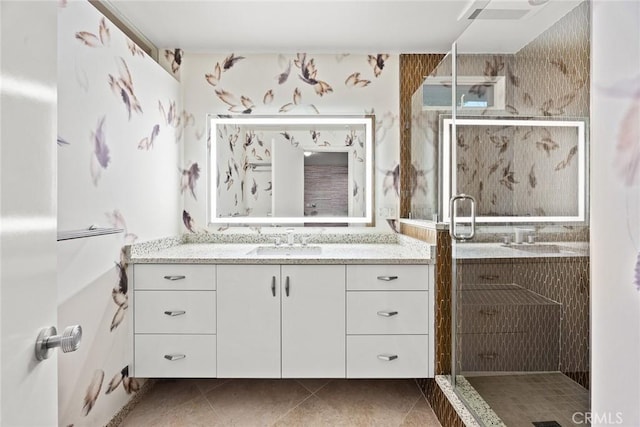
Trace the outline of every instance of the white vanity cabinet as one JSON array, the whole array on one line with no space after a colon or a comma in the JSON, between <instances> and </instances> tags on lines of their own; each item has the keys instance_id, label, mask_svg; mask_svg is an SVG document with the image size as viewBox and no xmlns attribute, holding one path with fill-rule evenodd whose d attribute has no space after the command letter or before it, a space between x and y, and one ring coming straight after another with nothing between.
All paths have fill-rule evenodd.
<instances>
[{"instance_id":1,"label":"white vanity cabinet","mask_svg":"<svg viewBox=\"0 0 640 427\"><path fill-rule=\"evenodd\" d=\"M133 374L137 377L216 377L216 288L215 265L145 264L138 264L133 267L133 325Z\"/></svg>"},{"instance_id":2,"label":"white vanity cabinet","mask_svg":"<svg viewBox=\"0 0 640 427\"><path fill-rule=\"evenodd\" d=\"M428 265L347 265L347 378L420 378L433 376L433 298L429 296L433 274L433 267Z\"/></svg>"},{"instance_id":3,"label":"white vanity cabinet","mask_svg":"<svg viewBox=\"0 0 640 427\"><path fill-rule=\"evenodd\" d=\"M133 375L140 377L298 378L415 378L434 377L433 265L423 264L326 264L141 264L133 264L133 291L130 302L133 310Z\"/></svg>"},{"instance_id":4,"label":"white vanity cabinet","mask_svg":"<svg viewBox=\"0 0 640 427\"><path fill-rule=\"evenodd\" d=\"M345 376L345 265L219 265L217 271L218 297L218 377L279 378L332 378Z\"/></svg>"}]
</instances>

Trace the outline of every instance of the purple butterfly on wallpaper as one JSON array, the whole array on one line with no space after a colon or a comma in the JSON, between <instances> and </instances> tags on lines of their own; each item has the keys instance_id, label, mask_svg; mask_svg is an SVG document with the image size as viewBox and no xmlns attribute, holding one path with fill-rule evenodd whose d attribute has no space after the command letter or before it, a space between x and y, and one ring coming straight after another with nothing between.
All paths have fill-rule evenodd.
<instances>
[{"instance_id":1,"label":"purple butterfly on wallpaper","mask_svg":"<svg viewBox=\"0 0 640 427\"><path fill-rule=\"evenodd\" d=\"M195 192L196 183L200 176L200 169L198 163L194 161L189 167L185 169L181 169L181 194L188 188L194 199L197 200Z\"/></svg>"},{"instance_id":2,"label":"purple butterfly on wallpaper","mask_svg":"<svg viewBox=\"0 0 640 427\"><path fill-rule=\"evenodd\" d=\"M104 378L104 371L99 369L95 370L90 383L86 390L85 395L83 401L83 405L82 412L83 416L87 416L93 408L100 393Z\"/></svg>"},{"instance_id":3,"label":"purple butterfly on wallpaper","mask_svg":"<svg viewBox=\"0 0 640 427\"><path fill-rule=\"evenodd\" d=\"M414 164L410 164L410 172L409 176L410 180L410 195L412 196L417 193L417 190L420 190L425 196L427 193L427 185L424 178L427 172L431 172L432 168L427 170L423 169L416 168Z\"/></svg>"},{"instance_id":4,"label":"purple butterfly on wallpaper","mask_svg":"<svg viewBox=\"0 0 640 427\"><path fill-rule=\"evenodd\" d=\"M260 160L260 161L264 160L262 156L258 155L255 146L251 151L251 153L256 160Z\"/></svg>"},{"instance_id":5,"label":"purple butterfly on wallpaper","mask_svg":"<svg viewBox=\"0 0 640 427\"><path fill-rule=\"evenodd\" d=\"M572 69L566 64L562 58L558 58L549 61L549 63L558 69L569 81L573 86L576 91L581 88L586 84L587 80L588 70L584 75L580 75L574 65Z\"/></svg>"},{"instance_id":6,"label":"purple butterfly on wallpaper","mask_svg":"<svg viewBox=\"0 0 640 427\"><path fill-rule=\"evenodd\" d=\"M108 222L111 226L115 228L119 228L124 230L124 240L125 244L131 244L135 242L138 237L136 234L130 233L128 231L127 225L124 217L118 209L115 209L111 212L104 213Z\"/></svg>"},{"instance_id":7,"label":"purple butterfly on wallpaper","mask_svg":"<svg viewBox=\"0 0 640 427\"><path fill-rule=\"evenodd\" d=\"M398 163L393 169L389 170L379 170L384 174L383 185L383 194L386 195L390 189L394 189L397 197L399 197L400 175L400 166Z\"/></svg>"},{"instance_id":8,"label":"purple butterfly on wallpaper","mask_svg":"<svg viewBox=\"0 0 640 427\"><path fill-rule=\"evenodd\" d=\"M289 60L287 67L283 72L279 74L276 78L278 80L278 84L282 85L283 84L288 80L291 70L292 64L291 60Z\"/></svg>"},{"instance_id":9,"label":"purple butterfly on wallpaper","mask_svg":"<svg viewBox=\"0 0 640 427\"><path fill-rule=\"evenodd\" d=\"M640 253L639 251L637 258L636 265L635 264L634 284L635 284L638 291L640 291Z\"/></svg>"},{"instance_id":10,"label":"purple butterfly on wallpaper","mask_svg":"<svg viewBox=\"0 0 640 427\"><path fill-rule=\"evenodd\" d=\"M298 53L294 63L300 70L299 78L304 82L314 87L314 89L317 95L322 96L333 91L332 87L328 83L317 78L317 70L314 59L312 58L307 61L306 53Z\"/></svg>"},{"instance_id":11,"label":"purple butterfly on wallpaper","mask_svg":"<svg viewBox=\"0 0 640 427\"><path fill-rule=\"evenodd\" d=\"M360 79L361 72L355 72L350 75L349 75L345 81L345 85L348 87L362 88L368 86L371 82L370 80L362 79Z\"/></svg>"},{"instance_id":12,"label":"purple butterfly on wallpaper","mask_svg":"<svg viewBox=\"0 0 640 427\"><path fill-rule=\"evenodd\" d=\"M272 181L268 181L268 185L264 190L265 192L269 192L272 191Z\"/></svg>"},{"instance_id":13,"label":"purple butterfly on wallpaper","mask_svg":"<svg viewBox=\"0 0 640 427\"><path fill-rule=\"evenodd\" d=\"M213 73L209 73L205 74L205 80L211 85L215 87L220 81L221 77L221 72L222 72L221 68L220 63L216 63Z\"/></svg>"},{"instance_id":14,"label":"purple butterfly on wallpaper","mask_svg":"<svg viewBox=\"0 0 640 427\"><path fill-rule=\"evenodd\" d=\"M166 110L161 100L158 100L158 108L160 113L163 118L164 124L168 126L177 127L179 124L180 119L178 114L176 110L176 105L175 101L171 100L169 101Z\"/></svg>"},{"instance_id":15,"label":"purple butterfly on wallpaper","mask_svg":"<svg viewBox=\"0 0 640 427\"><path fill-rule=\"evenodd\" d=\"M504 186L508 189L514 191L514 184L520 183L515 178L515 172L511 170L511 163L510 161L504 169L503 167L503 172L502 177L499 181L500 184Z\"/></svg>"},{"instance_id":16,"label":"purple butterfly on wallpaper","mask_svg":"<svg viewBox=\"0 0 640 427\"><path fill-rule=\"evenodd\" d=\"M98 36L94 33L86 31L80 31L75 33L75 38L82 42L85 45L91 47L97 47L101 45L104 46L110 44L110 31L105 20L104 16L100 21L98 31Z\"/></svg>"},{"instance_id":17,"label":"purple butterfly on wallpaper","mask_svg":"<svg viewBox=\"0 0 640 427\"><path fill-rule=\"evenodd\" d=\"M215 92L219 99L223 102L229 105L228 111L235 113L250 114L255 107L255 105L250 98L245 96L241 96L240 101L231 93L226 91L223 89L216 89Z\"/></svg>"},{"instance_id":18,"label":"purple butterfly on wallpaper","mask_svg":"<svg viewBox=\"0 0 640 427\"><path fill-rule=\"evenodd\" d=\"M240 56L236 56L232 53L228 56L227 56L223 62L223 71L226 71L233 67L238 61L245 59L245 57Z\"/></svg>"},{"instance_id":19,"label":"purple butterfly on wallpaper","mask_svg":"<svg viewBox=\"0 0 640 427\"><path fill-rule=\"evenodd\" d=\"M254 177L253 179L253 183L250 190L256 201L258 198L258 185Z\"/></svg>"},{"instance_id":20,"label":"purple butterfly on wallpaper","mask_svg":"<svg viewBox=\"0 0 640 427\"><path fill-rule=\"evenodd\" d=\"M119 278L117 285L112 290L112 298L114 302L118 307L112 319L110 327L110 331L112 331L118 327L124 319L128 305L128 289L127 264L121 260L121 261L115 264L118 272Z\"/></svg>"},{"instance_id":21,"label":"purple butterfly on wallpaper","mask_svg":"<svg viewBox=\"0 0 640 427\"><path fill-rule=\"evenodd\" d=\"M90 169L93 183L96 187L101 174L101 169L106 169L110 161L109 149L106 143L106 139L104 127L106 116L103 116L98 122L95 132L93 130L90 135L93 146L93 154L91 157Z\"/></svg>"},{"instance_id":22,"label":"purple butterfly on wallpaper","mask_svg":"<svg viewBox=\"0 0 640 427\"><path fill-rule=\"evenodd\" d=\"M631 101L624 116L618 126L616 150L617 150L616 161L621 176L626 186L632 186L640 181L640 120L637 119L640 115L640 75L633 78L622 80L617 82L612 86L600 89L606 95L618 98L630 99Z\"/></svg>"},{"instance_id":23,"label":"purple butterfly on wallpaper","mask_svg":"<svg viewBox=\"0 0 640 427\"><path fill-rule=\"evenodd\" d=\"M357 181L354 180L353 183L353 197L355 200L359 200L359 187Z\"/></svg>"},{"instance_id":24,"label":"purple butterfly on wallpaper","mask_svg":"<svg viewBox=\"0 0 640 427\"><path fill-rule=\"evenodd\" d=\"M256 136L254 131L250 131L245 133L245 141L243 144L243 148L245 148L245 149L253 144L255 140L255 136Z\"/></svg>"},{"instance_id":25,"label":"purple butterfly on wallpaper","mask_svg":"<svg viewBox=\"0 0 640 427\"><path fill-rule=\"evenodd\" d=\"M274 99L274 93L272 89L269 89L265 94L263 97L263 103L264 105L268 105L272 103Z\"/></svg>"},{"instance_id":26,"label":"purple butterfly on wallpaper","mask_svg":"<svg viewBox=\"0 0 640 427\"><path fill-rule=\"evenodd\" d=\"M70 143L64 139L59 136L57 138L57 145L59 146L63 146L70 145Z\"/></svg>"},{"instance_id":27,"label":"purple butterfly on wallpaper","mask_svg":"<svg viewBox=\"0 0 640 427\"><path fill-rule=\"evenodd\" d=\"M118 388L119 385L122 384L124 389L127 394L130 394L139 391L140 387L138 380L134 378L129 377L129 367L127 364L120 372L116 373L109 383L105 394L109 394Z\"/></svg>"},{"instance_id":28,"label":"purple butterfly on wallpaper","mask_svg":"<svg viewBox=\"0 0 640 427\"><path fill-rule=\"evenodd\" d=\"M378 54L374 55L368 55L367 59L369 64L373 67L375 77L377 78L381 73L385 65L386 60L389 58L390 54Z\"/></svg>"},{"instance_id":29,"label":"purple butterfly on wallpaper","mask_svg":"<svg viewBox=\"0 0 640 427\"><path fill-rule=\"evenodd\" d=\"M176 74L179 70L182 63L182 59L183 53L182 49L177 48L172 50L168 49L165 49L164 52L165 59L170 63L173 74Z\"/></svg>"},{"instance_id":30,"label":"purple butterfly on wallpaper","mask_svg":"<svg viewBox=\"0 0 640 427\"><path fill-rule=\"evenodd\" d=\"M194 228L195 224L193 219L189 213L185 210L183 210L183 216L182 214L183 222L183 223L189 232L194 233L195 233Z\"/></svg>"},{"instance_id":31,"label":"purple butterfly on wallpaper","mask_svg":"<svg viewBox=\"0 0 640 427\"><path fill-rule=\"evenodd\" d=\"M347 134L345 140L345 146L351 146L353 145L356 134L355 130L350 130Z\"/></svg>"},{"instance_id":32,"label":"purple butterfly on wallpaper","mask_svg":"<svg viewBox=\"0 0 640 427\"><path fill-rule=\"evenodd\" d=\"M142 114L143 112L140 104L134 92L132 77L126 62L122 57L118 57L117 61L119 77L116 77L111 74L108 75L108 81L111 88L114 93L119 95L123 102L127 111L129 120L131 119L132 111Z\"/></svg>"},{"instance_id":33,"label":"purple butterfly on wallpaper","mask_svg":"<svg viewBox=\"0 0 640 427\"><path fill-rule=\"evenodd\" d=\"M577 154L578 150L578 145L574 145L569 151L565 159L560 162L556 165L555 170L558 171L565 168L570 165L571 162L574 156Z\"/></svg>"},{"instance_id":34,"label":"purple butterfly on wallpaper","mask_svg":"<svg viewBox=\"0 0 640 427\"><path fill-rule=\"evenodd\" d=\"M138 47L136 43L129 39L127 39L127 46L132 56L136 56L137 55L143 57L144 57L144 51Z\"/></svg>"},{"instance_id":35,"label":"purple butterfly on wallpaper","mask_svg":"<svg viewBox=\"0 0 640 427\"><path fill-rule=\"evenodd\" d=\"M353 150L353 156L354 160L358 161L359 162L364 162L364 159L362 157L358 156L358 154L357 150ZM326 141L325 142L326 144Z\"/></svg>"},{"instance_id":36,"label":"purple butterfly on wallpaper","mask_svg":"<svg viewBox=\"0 0 640 427\"><path fill-rule=\"evenodd\" d=\"M143 149L148 150L152 148L155 140L159 133L160 129L160 128L159 124L155 124L151 132L150 136L142 138L138 145L138 149Z\"/></svg>"}]
</instances>

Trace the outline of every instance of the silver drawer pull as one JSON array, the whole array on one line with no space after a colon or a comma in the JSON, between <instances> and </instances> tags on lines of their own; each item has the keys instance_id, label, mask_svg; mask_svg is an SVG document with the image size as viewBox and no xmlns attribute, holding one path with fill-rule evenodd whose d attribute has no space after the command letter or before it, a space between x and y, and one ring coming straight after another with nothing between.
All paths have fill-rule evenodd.
<instances>
[{"instance_id":1,"label":"silver drawer pull","mask_svg":"<svg viewBox=\"0 0 640 427\"><path fill-rule=\"evenodd\" d=\"M498 353L494 352L490 352L492 353L479 353L478 356L484 359L495 359L498 357Z\"/></svg>"},{"instance_id":2,"label":"silver drawer pull","mask_svg":"<svg viewBox=\"0 0 640 427\"><path fill-rule=\"evenodd\" d=\"M479 278L483 280L494 281L499 279L501 277L498 275L489 275L483 274L485 275L479 275Z\"/></svg>"},{"instance_id":3,"label":"silver drawer pull","mask_svg":"<svg viewBox=\"0 0 640 427\"><path fill-rule=\"evenodd\" d=\"M392 361L399 358L397 357L399 356L395 355L381 354L376 357L379 359L385 361Z\"/></svg>"},{"instance_id":4,"label":"silver drawer pull","mask_svg":"<svg viewBox=\"0 0 640 427\"><path fill-rule=\"evenodd\" d=\"M272 296L275 297L276 295L276 277L274 276L272 276L271 288Z\"/></svg>"},{"instance_id":5,"label":"silver drawer pull","mask_svg":"<svg viewBox=\"0 0 640 427\"><path fill-rule=\"evenodd\" d=\"M185 279L187 277L183 275L167 275L163 277L165 278L164 279L173 281Z\"/></svg>"},{"instance_id":6,"label":"silver drawer pull","mask_svg":"<svg viewBox=\"0 0 640 427\"><path fill-rule=\"evenodd\" d=\"M399 314L398 313L397 311L379 311L378 310L377 315L384 317L391 317Z\"/></svg>"},{"instance_id":7,"label":"silver drawer pull","mask_svg":"<svg viewBox=\"0 0 640 427\"><path fill-rule=\"evenodd\" d=\"M186 311L182 310L177 310L173 311L164 311L164 314L173 317L178 316L186 314Z\"/></svg>"},{"instance_id":8,"label":"silver drawer pull","mask_svg":"<svg viewBox=\"0 0 640 427\"><path fill-rule=\"evenodd\" d=\"M483 315L492 316L499 314L497 309L482 309L478 311Z\"/></svg>"},{"instance_id":9,"label":"silver drawer pull","mask_svg":"<svg viewBox=\"0 0 640 427\"><path fill-rule=\"evenodd\" d=\"M166 354L168 355L164 355L164 358L170 361L174 361L186 358L186 355L184 354Z\"/></svg>"},{"instance_id":10,"label":"silver drawer pull","mask_svg":"<svg viewBox=\"0 0 640 427\"><path fill-rule=\"evenodd\" d=\"M378 281L379 280L386 281L390 281L398 279L398 276L377 276Z\"/></svg>"}]
</instances>

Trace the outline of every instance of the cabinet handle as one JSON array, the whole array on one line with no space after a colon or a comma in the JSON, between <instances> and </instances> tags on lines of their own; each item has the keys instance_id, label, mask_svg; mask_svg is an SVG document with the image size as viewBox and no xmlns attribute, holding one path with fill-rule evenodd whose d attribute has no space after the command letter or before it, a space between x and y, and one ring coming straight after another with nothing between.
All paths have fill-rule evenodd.
<instances>
[{"instance_id":1,"label":"cabinet handle","mask_svg":"<svg viewBox=\"0 0 640 427\"><path fill-rule=\"evenodd\" d=\"M384 317L391 317L399 314L398 313L397 311L379 311L378 310L377 315Z\"/></svg>"},{"instance_id":2,"label":"cabinet handle","mask_svg":"<svg viewBox=\"0 0 640 427\"><path fill-rule=\"evenodd\" d=\"M490 275L482 274L484 275L479 275L479 278L483 280L493 281L498 280L500 276L498 275Z\"/></svg>"},{"instance_id":3,"label":"cabinet handle","mask_svg":"<svg viewBox=\"0 0 640 427\"><path fill-rule=\"evenodd\" d=\"M492 360L497 358L499 353L493 352L489 353L479 353L478 356L484 359L490 359Z\"/></svg>"},{"instance_id":4,"label":"cabinet handle","mask_svg":"<svg viewBox=\"0 0 640 427\"><path fill-rule=\"evenodd\" d=\"M480 313L487 316L493 316L498 314L498 310L496 309L483 309L479 310Z\"/></svg>"},{"instance_id":5,"label":"cabinet handle","mask_svg":"<svg viewBox=\"0 0 640 427\"><path fill-rule=\"evenodd\" d=\"M392 361L396 359L398 359L398 355L391 355L385 354L381 354L376 357L379 359L385 361Z\"/></svg>"},{"instance_id":6,"label":"cabinet handle","mask_svg":"<svg viewBox=\"0 0 640 427\"><path fill-rule=\"evenodd\" d=\"M172 281L181 280L186 278L186 276L182 275L168 275L164 276L164 279Z\"/></svg>"},{"instance_id":7,"label":"cabinet handle","mask_svg":"<svg viewBox=\"0 0 640 427\"><path fill-rule=\"evenodd\" d=\"M184 354L168 354L164 355L164 358L170 361L174 361L186 358L186 355Z\"/></svg>"},{"instance_id":8,"label":"cabinet handle","mask_svg":"<svg viewBox=\"0 0 640 427\"><path fill-rule=\"evenodd\" d=\"M186 311L182 310L176 310L172 311L164 311L164 314L173 317L178 316L186 314Z\"/></svg>"},{"instance_id":9,"label":"cabinet handle","mask_svg":"<svg viewBox=\"0 0 640 427\"><path fill-rule=\"evenodd\" d=\"M398 276L377 276L378 281L379 280L386 281L390 281L398 279Z\"/></svg>"},{"instance_id":10,"label":"cabinet handle","mask_svg":"<svg viewBox=\"0 0 640 427\"><path fill-rule=\"evenodd\" d=\"M285 287L285 293L287 297L289 296L290 284L290 277L288 276L286 276Z\"/></svg>"},{"instance_id":11,"label":"cabinet handle","mask_svg":"<svg viewBox=\"0 0 640 427\"><path fill-rule=\"evenodd\" d=\"M277 296L276 295L276 277L274 276L272 276L271 289L273 297Z\"/></svg>"}]
</instances>

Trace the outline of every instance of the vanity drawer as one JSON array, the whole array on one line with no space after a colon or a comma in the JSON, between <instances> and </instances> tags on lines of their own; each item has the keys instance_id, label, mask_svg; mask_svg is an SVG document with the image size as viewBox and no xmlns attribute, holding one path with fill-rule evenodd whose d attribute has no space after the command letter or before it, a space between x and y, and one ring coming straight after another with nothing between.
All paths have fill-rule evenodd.
<instances>
[{"instance_id":1,"label":"vanity drawer","mask_svg":"<svg viewBox=\"0 0 640 427\"><path fill-rule=\"evenodd\" d=\"M143 335L137 334L135 338L135 376L143 378L173 378L192 377L199 378L216 377L216 335Z\"/></svg>"},{"instance_id":2,"label":"vanity drawer","mask_svg":"<svg viewBox=\"0 0 640 427\"><path fill-rule=\"evenodd\" d=\"M159 334L163 333L216 334L216 291L135 291L135 333Z\"/></svg>"},{"instance_id":3,"label":"vanity drawer","mask_svg":"<svg viewBox=\"0 0 640 427\"><path fill-rule=\"evenodd\" d=\"M215 265L159 264L138 264L134 266L134 288L137 290L216 290L216 280Z\"/></svg>"},{"instance_id":4,"label":"vanity drawer","mask_svg":"<svg viewBox=\"0 0 640 427\"><path fill-rule=\"evenodd\" d=\"M428 291L388 291L374 292L368 291L366 292L347 292L347 334L428 334Z\"/></svg>"},{"instance_id":5,"label":"vanity drawer","mask_svg":"<svg viewBox=\"0 0 640 427\"><path fill-rule=\"evenodd\" d=\"M428 335L376 335L372 336L347 336L347 378L424 378L428 376Z\"/></svg>"},{"instance_id":6,"label":"vanity drawer","mask_svg":"<svg viewBox=\"0 0 640 427\"><path fill-rule=\"evenodd\" d=\"M429 265L347 265L347 290L429 290Z\"/></svg>"}]
</instances>

